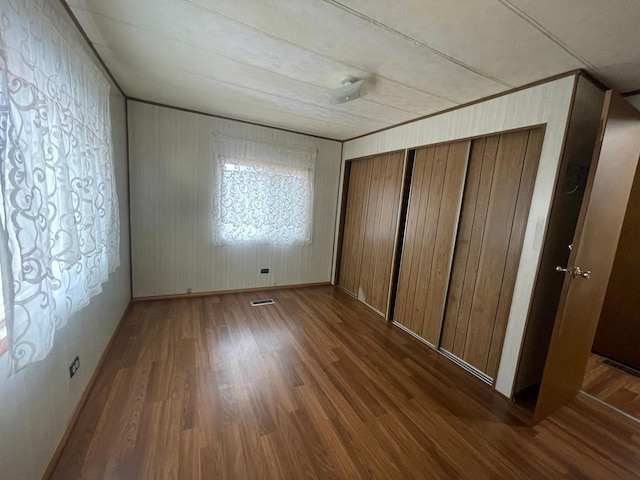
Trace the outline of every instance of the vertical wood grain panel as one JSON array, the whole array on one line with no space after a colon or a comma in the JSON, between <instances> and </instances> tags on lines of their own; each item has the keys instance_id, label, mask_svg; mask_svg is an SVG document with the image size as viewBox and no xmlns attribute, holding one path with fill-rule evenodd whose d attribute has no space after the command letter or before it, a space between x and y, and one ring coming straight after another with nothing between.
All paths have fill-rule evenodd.
<instances>
[{"instance_id":1,"label":"vertical wood grain panel","mask_svg":"<svg viewBox=\"0 0 640 480\"><path fill-rule=\"evenodd\" d=\"M454 244L456 236L467 168L470 146L470 142L459 142L450 145L443 187L432 262L430 287L427 294L426 309L426 314L421 336L426 339L434 339L434 344L439 343L440 339L446 299L451 271Z\"/></svg>"},{"instance_id":2,"label":"vertical wood grain panel","mask_svg":"<svg viewBox=\"0 0 640 480\"><path fill-rule=\"evenodd\" d=\"M463 287L469 260L469 252L473 231L473 218L475 211L466 205L476 205L478 197L480 176L487 139L483 138L471 142L471 151L469 160L467 177L464 192L451 274L445 315L440 343L441 347L448 351L455 353L454 345L458 323L456 320L460 315Z\"/></svg>"},{"instance_id":3,"label":"vertical wood grain panel","mask_svg":"<svg viewBox=\"0 0 640 480\"><path fill-rule=\"evenodd\" d=\"M466 141L421 148L416 152L407 217L407 221L399 277L395 320L434 345L438 344L452 259L454 239L456 234L470 142Z\"/></svg>"},{"instance_id":4,"label":"vertical wood grain panel","mask_svg":"<svg viewBox=\"0 0 640 480\"><path fill-rule=\"evenodd\" d=\"M467 362L486 373L486 363L501 290L507 252L521 175L528 132L518 132L514 134L501 136L494 171L493 179L490 189L490 199L488 207L478 269L475 279L475 287L471 301L472 305L470 321L463 358Z\"/></svg>"},{"instance_id":5,"label":"vertical wood grain panel","mask_svg":"<svg viewBox=\"0 0 640 480\"><path fill-rule=\"evenodd\" d=\"M502 285L488 355L486 373L493 378L497 372L515 285L518 265L522 249L527 219L532 197L535 176L537 171L544 134L543 129L539 128L530 131L523 165L513 222L506 259Z\"/></svg>"},{"instance_id":6,"label":"vertical wood grain panel","mask_svg":"<svg viewBox=\"0 0 640 480\"><path fill-rule=\"evenodd\" d=\"M403 166L403 152L395 152L352 161L348 193L339 284L369 305L384 314L387 307L393 257L393 249L397 234L397 222L402 190Z\"/></svg>"},{"instance_id":7,"label":"vertical wood grain panel","mask_svg":"<svg viewBox=\"0 0 640 480\"><path fill-rule=\"evenodd\" d=\"M382 310L374 305L374 298L375 272L377 264L377 251L381 240L379 231L380 225L380 215L384 189L384 170L388 159L388 155L374 156L370 161L370 167L369 186L366 215L364 216L363 249L360 266L360 281L358 287L357 294L360 299L366 303L381 311Z\"/></svg>"},{"instance_id":8,"label":"vertical wood grain panel","mask_svg":"<svg viewBox=\"0 0 640 480\"><path fill-rule=\"evenodd\" d=\"M421 244L418 240L422 237L424 226L424 217L421 213L420 208L408 208L405 224L405 231L400 264L394 320L399 323L411 329L411 304L415 291L415 278L419 261L419 253L418 248ZM410 189L410 203L419 204L423 195L428 196L429 177L433 163L434 149L421 148L415 154L412 179Z\"/></svg>"},{"instance_id":9,"label":"vertical wood grain panel","mask_svg":"<svg viewBox=\"0 0 640 480\"><path fill-rule=\"evenodd\" d=\"M372 162L370 158L351 162L350 183L349 181L343 244L342 262L340 272L339 284L344 288L355 295L357 294L364 236L363 231L367 209L369 192L369 179Z\"/></svg>"},{"instance_id":10,"label":"vertical wood grain panel","mask_svg":"<svg viewBox=\"0 0 640 480\"><path fill-rule=\"evenodd\" d=\"M462 209L451 280L443 329L442 347L493 378L497 371L512 299L532 193L543 137L542 128L500 135L474 141Z\"/></svg>"},{"instance_id":11,"label":"vertical wood grain panel","mask_svg":"<svg viewBox=\"0 0 640 480\"><path fill-rule=\"evenodd\" d=\"M403 175L404 169L404 152L391 153L385 167L385 178L382 202L380 208L380 216L379 233L381 241L378 247L378 260L374 275L375 280L373 294L373 305L379 305L379 310L386 313L391 279L391 270L393 265L394 249L398 234L398 219L402 190Z\"/></svg>"}]
</instances>

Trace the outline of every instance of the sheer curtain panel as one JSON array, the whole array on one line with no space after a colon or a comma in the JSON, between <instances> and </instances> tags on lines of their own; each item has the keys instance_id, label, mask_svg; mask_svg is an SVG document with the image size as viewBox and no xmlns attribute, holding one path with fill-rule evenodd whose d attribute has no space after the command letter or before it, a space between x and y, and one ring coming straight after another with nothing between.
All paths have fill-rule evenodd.
<instances>
[{"instance_id":1,"label":"sheer curtain panel","mask_svg":"<svg viewBox=\"0 0 640 480\"><path fill-rule=\"evenodd\" d=\"M214 133L213 146L215 169L213 201L213 236L215 245L309 245L312 240L314 177L317 150L307 149Z\"/></svg>"},{"instance_id":2,"label":"sheer curtain panel","mask_svg":"<svg viewBox=\"0 0 640 480\"><path fill-rule=\"evenodd\" d=\"M75 32L71 32L47 0L0 0L0 182L3 207L0 216L3 237L0 243L3 275L9 278L5 293L11 371L15 372L46 356L52 347L56 330L64 325L72 314L87 305L90 298L101 291L101 285L119 264L119 213L115 187L109 104L109 84L85 51Z\"/></svg>"}]
</instances>

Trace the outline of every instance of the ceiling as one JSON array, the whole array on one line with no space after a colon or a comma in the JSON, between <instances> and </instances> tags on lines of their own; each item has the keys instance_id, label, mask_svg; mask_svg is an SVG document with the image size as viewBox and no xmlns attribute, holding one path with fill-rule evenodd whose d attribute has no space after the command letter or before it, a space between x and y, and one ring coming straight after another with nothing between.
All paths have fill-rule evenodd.
<instances>
[{"instance_id":1,"label":"ceiling","mask_svg":"<svg viewBox=\"0 0 640 480\"><path fill-rule=\"evenodd\" d=\"M130 0L66 0L123 91L130 97L246 120L340 140L350 138L465 103L570 70L584 68L606 84L623 92L640 88L640 0L410 0ZM323 91L338 87L342 78L349 75L365 79L366 96L343 105L330 105Z\"/></svg>"}]
</instances>

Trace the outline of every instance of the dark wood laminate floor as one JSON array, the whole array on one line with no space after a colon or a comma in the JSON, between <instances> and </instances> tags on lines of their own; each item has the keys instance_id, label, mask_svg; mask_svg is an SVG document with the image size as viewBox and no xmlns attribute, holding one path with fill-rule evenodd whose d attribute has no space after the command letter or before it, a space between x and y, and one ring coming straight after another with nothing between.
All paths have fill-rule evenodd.
<instances>
[{"instance_id":1,"label":"dark wood laminate floor","mask_svg":"<svg viewBox=\"0 0 640 480\"><path fill-rule=\"evenodd\" d=\"M637 372L631 373L633 369L617 368L616 362L612 362L604 357L592 353L589 360L583 384L583 390L587 393L633 417L640 421L640 376Z\"/></svg>"},{"instance_id":2,"label":"dark wood laminate floor","mask_svg":"<svg viewBox=\"0 0 640 480\"><path fill-rule=\"evenodd\" d=\"M562 478L631 479L640 476L640 425L584 396L536 426L504 398L420 342L382 320L359 302L333 287L314 288L137 303L125 319L85 408L54 472L54 479L364 479L527 479ZM248 301L269 296L277 301L273 306L250 307Z\"/></svg>"}]
</instances>

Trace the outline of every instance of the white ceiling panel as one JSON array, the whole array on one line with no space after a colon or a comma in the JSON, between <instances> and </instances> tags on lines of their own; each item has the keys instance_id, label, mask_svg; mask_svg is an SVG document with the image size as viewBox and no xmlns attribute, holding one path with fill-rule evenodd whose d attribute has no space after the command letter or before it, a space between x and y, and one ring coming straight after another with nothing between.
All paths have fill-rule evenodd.
<instances>
[{"instance_id":1,"label":"white ceiling panel","mask_svg":"<svg viewBox=\"0 0 640 480\"><path fill-rule=\"evenodd\" d=\"M583 66L580 62L548 38L543 35L533 26L497 1L441 0L408 0L395 3L390 9L388 0L323 0L328 4L371 22L376 22L378 27L392 32L397 36L409 38L488 77L497 79L512 87L531 82L531 78L543 78Z\"/></svg>"},{"instance_id":2,"label":"white ceiling panel","mask_svg":"<svg viewBox=\"0 0 640 480\"><path fill-rule=\"evenodd\" d=\"M592 71L613 87L621 91L640 89L640 0L561 0L501 0L525 17L531 19L541 27L542 31L580 59Z\"/></svg>"},{"instance_id":3,"label":"white ceiling panel","mask_svg":"<svg viewBox=\"0 0 640 480\"><path fill-rule=\"evenodd\" d=\"M640 1L612 0L605 9L598 0L560 2L524 0L401 0L391 3L379 0L71 0L72 10L126 94L134 97L339 139L344 139L435 112L569 70L585 67L619 90L640 88L640 50L631 47L640 44L634 21L640 13ZM330 105L323 91L340 86L340 81L346 74L366 79L365 97L340 105Z\"/></svg>"}]
</instances>

